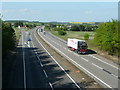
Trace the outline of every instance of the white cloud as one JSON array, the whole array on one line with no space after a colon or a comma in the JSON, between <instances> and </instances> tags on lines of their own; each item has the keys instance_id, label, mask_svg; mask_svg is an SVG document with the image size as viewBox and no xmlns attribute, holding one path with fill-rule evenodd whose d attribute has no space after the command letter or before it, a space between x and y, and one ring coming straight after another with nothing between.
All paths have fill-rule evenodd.
<instances>
[{"instance_id":1,"label":"white cloud","mask_svg":"<svg viewBox=\"0 0 120 90\"><path fill-rule=\"evenodd\" d=\"M22 12L26 12L30 11L26 8L25 8L21 10Z\"/></svg>"},{"instance_id":2,"label":"white cloud","mask_svg":"<svg viewBox=\"0 0 120 90\"><path fill-rule=\"evenodd\" d=\"M92 14L94 12L90 10L83 12L86 14Z\"/></svg>"}]
</instances>

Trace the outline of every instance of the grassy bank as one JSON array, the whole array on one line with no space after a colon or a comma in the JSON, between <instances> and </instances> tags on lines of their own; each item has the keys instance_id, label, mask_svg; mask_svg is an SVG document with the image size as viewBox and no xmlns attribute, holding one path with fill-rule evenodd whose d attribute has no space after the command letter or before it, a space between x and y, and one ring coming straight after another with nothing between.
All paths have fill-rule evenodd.
<instances>
[{"instance_id":1,"label":"grassy bank","mask_svg":"<svg viewBox=\"0 0 120 90\"><path fill-rule=\"evenodd\" d=\"M21 35L21 32L18 28L14 28L16 37L17 42L19 40Z\"/></svg>"}]
</instances>

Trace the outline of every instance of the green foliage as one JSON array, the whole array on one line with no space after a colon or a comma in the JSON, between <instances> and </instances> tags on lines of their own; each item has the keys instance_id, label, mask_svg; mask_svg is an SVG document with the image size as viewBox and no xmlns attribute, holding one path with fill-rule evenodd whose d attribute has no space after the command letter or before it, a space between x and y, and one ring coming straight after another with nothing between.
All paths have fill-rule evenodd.
<instances>
[{"instance_id":1,"label":"green foliage","mask_svg":"<svg viewBox=\"0 0 120 90\"><path fill-rule=\"evenodd\" d=\"M95 43L99 46L99 48L103 50L108 51L109 54L114 55L118 55L118 54L120 50L120 40L118 38L118 21L114 20L111 21L113 22L108 22L100 24L98 27L98 29L96 29L96 33L94 39Z\"/></svg>"},{"instance_id":2,"label":"green foliage","mask_svg":"<svg viewBox=\"0 0 120 90\"><path fill-rule=\"evenodd\" d=\"M26 27L31 29L37 26L35 25L37 24L25 24Z\"/></svg>"},{"instance_id":3,"label":"green foliage","mask_svg":"<svg viewBox=\"0 0 120 90\"><path fill-rule=\"evenodd\" d=\"M73 25L70 30L73 31L80 31L78 26L77 25Z\"/></svg>"},{"instance_id":4,"label":"green foliage","mask_svg":"<svg viewBox=\"0 0 120 90\"><path fill-rule=\"evenodd\" d=\"M59 31L63 29L59 28L54 28L51 30L55 31Z\"/></svg>"},{"instance_id":5,"label":"green foliage","mask_svg":"<svg viewBox=\"0 0 120 90\"><path fill-rule=\"evenodd\" d=\"M15 47L16 43L16 38L14 30L11 26L12 25L2 22L2 49L3 57L7 52L7 51L11 50Z\"/></svg>"},{"instance_id":6,"label":"green foliage","mask_svg":"<svg viewBox=\"0 0 120 90\"><path fill-rule=\"evenodd\" d=\"M15 22L14 25L16 27L21 26L22 27L23 26L23 22L19 21L17 22Z\"/></svg>"},{"instance_id":7,"label":"green foliage","mask_svg":"<svg viewBox=\"0 0 120 90\"><path fill-rule=\"evenodd\" d=\"M67 32L62 30L58 30L58 34L61 35L66 35L67 33Z\"/></svg>"},{"instance_id":8,"label":"green foliage","mask_svg":"<svg viewBox=\"0 0 120 90\"><path fill-rule=\"evenodd\" d=\"M87 33L85 34L84 35L84 39L87 40L89 39L89 34Z\"/></svg>"},{"instance_id":9,"label":"green foliage","mask_svg":"<svg viewBox=\"0 0 120 90\"><path fill-rule=\"evenodd\" d=\"M83 25L79 25L79 27L78 27L80 31L85 31L85 26Z\"/></svg>"}]
</instances>

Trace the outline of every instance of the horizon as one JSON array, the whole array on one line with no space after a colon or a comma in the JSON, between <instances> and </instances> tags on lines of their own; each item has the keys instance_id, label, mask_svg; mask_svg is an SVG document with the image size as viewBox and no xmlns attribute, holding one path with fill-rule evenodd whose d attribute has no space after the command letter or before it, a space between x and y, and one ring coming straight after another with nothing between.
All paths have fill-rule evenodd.
<instances>
[{"instance_id":1,"label":"horizon","mask_svg":"<svg viewBox=\"0 0 120 90\"><path fill-rule=\"evenodd\" d=\"M118 3L116 2L3 2L2 5L2 10L3 20L7 21L8 20L22 20L31 21L48 22L105 22L109 21L113 19L118 19Z\"/></svg>"}]
</instances>

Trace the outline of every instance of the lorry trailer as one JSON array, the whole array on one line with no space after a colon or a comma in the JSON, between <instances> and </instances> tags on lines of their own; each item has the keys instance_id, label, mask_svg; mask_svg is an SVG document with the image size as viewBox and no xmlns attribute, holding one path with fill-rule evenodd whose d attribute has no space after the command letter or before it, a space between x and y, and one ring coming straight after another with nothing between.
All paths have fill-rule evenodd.
<instances>
[{"instance_id":1,"label":"lorry trailer","mask_svg":"<svg viewBox=\"0 0 120 90\"><path fill-rule=\"evenodd\" d=\"M71 39L73 38L68 38L67 43L67 47L71 50L76 52L77 53L83 54L87 53L87 47L88 47L86 42L84 41L86 40L73 39L75 38Z\"/></svg>"}]
</instances>

